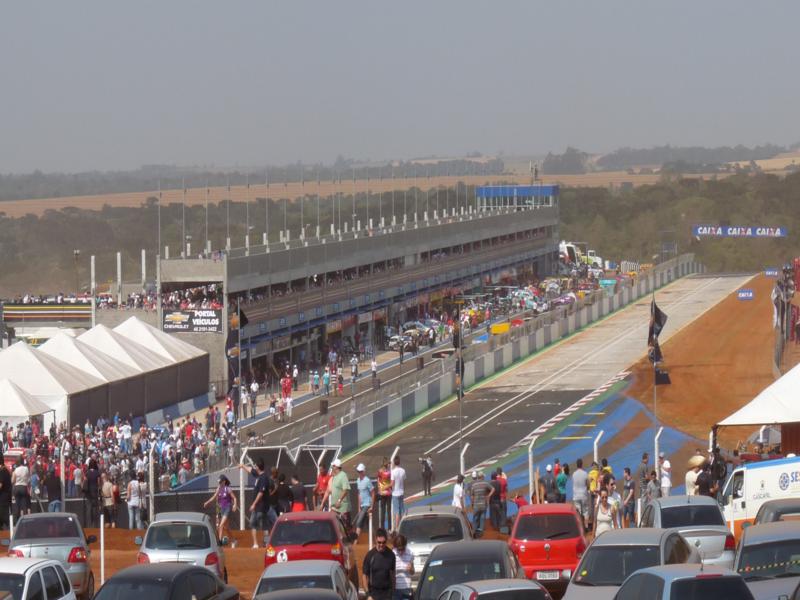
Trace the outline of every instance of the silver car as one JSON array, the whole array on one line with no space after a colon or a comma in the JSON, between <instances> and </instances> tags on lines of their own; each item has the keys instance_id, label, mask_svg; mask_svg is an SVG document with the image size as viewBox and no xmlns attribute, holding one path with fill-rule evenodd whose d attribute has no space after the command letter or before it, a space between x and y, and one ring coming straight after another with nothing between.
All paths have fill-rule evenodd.
<instances>
[{"instance_id":1,"label":"silver car","mask_svg":"<svg viewBox=\"0 0 800 600\"><path fill-rule=\"evenodd\" d=\"M407 547L411 552L414 558L414 567L415 573L412 577L412 584L417 582L427 559L435 547L442 543L474 539L472 527L462 511L455 507L443 505L430 505L409 507L399 524L398 533L405 536L408 543Z\"/></svg>"},{"instance_id":2,"label":"silver car","mask_svg":"<svg viewBox=\"0 0 800 600\"><path fill-rule=\"evenodd\" d=\"M642 600L646 599L659 600L692 599L702 598L706 600L753 600L753 597L741 577L729 569L716 566L705 566L685 564L662 566L643 569L629 576L614 596L614 600Z\"/></svg>"},{"instance_id":3,"label":"silver car","mask_svg":"<svg viewBox=\"0 0 800 600\"><path fill-rule=\"evenodd\" d=\"M144 537L137 536L134 541L140 548L137 558L139 564L172 562L206 567L227 583L228 578L223 549L217 540L214 527L208 515L194 512L168 512L158 514L148 527Z\"/></svg>"},{"instance_id":4,"label":"silver car","mask_svg":"<svg viewBox=\"0 0 800 600\"><path fill-rule=\"evenodd\" d=\"M643 510L640 527L677 528L689 544L697 547L704 564L718 565L729 569L733 567L736 545L734 537L726 525L720 506L714 498L695 495L689 496L684 495L656 498Z\"/></svg>"},{"instance_id":5,"label":"silver car","mask_svg":"<svg viewBox=\"0 0 800 600\"><path fill-rule=\"evenodd\" d=\"M744 529L735 558L734 570L742 576L756 600L763 600L791 595L800 583L800 527L800 521L786 521L754 525Z\"/></svg>"},{"instance_id":6,"label":"silver car","mask_svg":"<svg viewBox=\"0 0 800 600\"><path fill-rule=\"evenodd\" d=\"M264 570L256 586L253 597L266 593L296 589L332 590L336 592L340 600L358 600L358 592L354 585L349 581L340 563L332 560L299 560L272 564Z\"/></svg>"},{"instance_id":7,"label":"silver car","mask_svg":"<svg viewBox=\"0 0 800 600\"><path fill-rule=\"evenodd\" d=\"M18 600L24 598L43 598L42 590L47 591L47 600L76 600L76 596L60 562L52 560L21 558L0 558L0 593L8 600Z\"/></svg>"},{"instance_id":8,"label":"silver car","mask_svg":"<svg viewBox=\"0 0 800 600\"><path fill-rule=\"evenodd\" d=\"M8 555L16 557L51 559L59 561L64 569L76 595L86 600L93 597L95 589L95 580L90 565L90 544L96 542L96 537L92 535L86 537L77 517L74 513L38 513L22 516L15 526L13 538L2 542L9 545Z\"/></svg>"},{"instance_id":9,"label":"silver car","mask_svg":"<svg viewBox=\"0 0 800 600\"><path fill-rule=\"evenodd\" d=\"M643 529L630 528L606 531L591 542L575 570L563 597L564 600L611 600L624 580L634 572L643 568L667 564L700 563L699 554L680 534L677 530L666 530L653 528Z\"/></svg>"},{"instance_id":10,"label":"silver car","mask_svg":"<svg viewBox=\"0 0 800 600\"><path fill-rule=\"evenodd\" d=\"M497 579L489 580L474 581L461 584L455 584L448 587L440 594L438 600L481 600L481 598L487 598L491 600L551 600L551 596L545 588L535 581L520 579Z\"/></svg>"}]
</instances>

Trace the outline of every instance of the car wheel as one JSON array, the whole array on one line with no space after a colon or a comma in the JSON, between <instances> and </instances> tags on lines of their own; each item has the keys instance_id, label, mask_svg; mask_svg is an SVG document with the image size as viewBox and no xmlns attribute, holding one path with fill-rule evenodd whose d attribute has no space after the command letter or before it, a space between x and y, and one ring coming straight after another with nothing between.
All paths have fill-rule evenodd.
<instances>
[{"instance_id":1,"label":"car wheel","mask_svg":"<svg viewBox=\"0 0 800 600\"><path fill-rule=\"evenodd\" d=\"M228 582L228 574L226 566L223 570L223 580L226 585Z\"/></svg>"},{"instance_id":2,"label":"car wheel","mask_svg":"<svg viewBox=\"0 0 800 600\"><path fill-rule=\"evenodd\" d=\"M92 572L90 572L85 591L81 596L82 600L90 600L93 598L95 590L95 581L94 576Z\"/></svg>"}]
</instances>

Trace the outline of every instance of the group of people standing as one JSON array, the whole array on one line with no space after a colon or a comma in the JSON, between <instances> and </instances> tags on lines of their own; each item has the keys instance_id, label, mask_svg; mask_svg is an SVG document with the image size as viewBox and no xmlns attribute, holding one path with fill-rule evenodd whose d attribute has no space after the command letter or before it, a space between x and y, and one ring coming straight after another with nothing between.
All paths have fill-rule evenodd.
<instances>
[{"instance_id":1,"label":"group of people standing","mask_svg":"<svg viewBox=\"0 0 800 600\"><path fill-rule=\"evenodd\" d=\"M508 485L507 477L500 466L495 471L491 473L490 480L486 480L483 471L473 471L471 475L471 481L466 482L464 475L459 474L453 489L452 505L467 513L466 499L469 498L473 524L476 537L480 537L484 534L487 512L492 526L497 530L504 526L507 520L507 507Z\"/></svg>"}]
</instances>

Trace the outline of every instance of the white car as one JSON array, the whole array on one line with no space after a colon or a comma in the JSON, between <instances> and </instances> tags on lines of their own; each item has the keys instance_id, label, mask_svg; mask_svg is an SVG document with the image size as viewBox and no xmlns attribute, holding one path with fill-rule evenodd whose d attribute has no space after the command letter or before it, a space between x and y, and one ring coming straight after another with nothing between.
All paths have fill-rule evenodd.
<instances>
[{"instance_id":1,"label":"white car","mask_svg":"<svg viewBox=\"0 0 800 600\"><path fill-rule=\"evenodd\" d=\"M36 599L47 600L76 600L76 596L65 572L59 561L50 559L24 558L10 557L0 559L0 589L8 600Z\"/></svg>"}]
</instances>

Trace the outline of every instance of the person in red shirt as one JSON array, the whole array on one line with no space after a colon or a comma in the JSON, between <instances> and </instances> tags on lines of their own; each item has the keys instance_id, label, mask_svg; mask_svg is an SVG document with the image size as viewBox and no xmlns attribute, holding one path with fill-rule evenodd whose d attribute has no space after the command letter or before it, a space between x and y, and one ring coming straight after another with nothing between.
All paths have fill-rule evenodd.
<instances>
[{"instance_id":1,"label":"person in red shirt","mask_svg":"<svg viewBox=\"0 0 800 600\"><path fill-rule=\"evenodd\" d=\"M554 477L557 477L561 471L560 459L555 457L554 462L553 469L553 473Z\"/></svg>"},{"instance_id":2,"label":"person in red shirt","mask_svg":"<svg viewBox=\"0 0 800 600\"><path fill-rule=\"evenodd\" d=\"M320 465L315 488L313 489L314 503L318 510L322 510L323 508L320 503L328 487L331 476L328 471L327 467ZM289 385L291 388L291 379Z\"/></svg>"}]
</instances>

